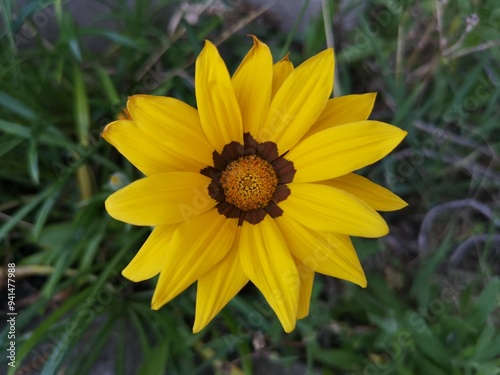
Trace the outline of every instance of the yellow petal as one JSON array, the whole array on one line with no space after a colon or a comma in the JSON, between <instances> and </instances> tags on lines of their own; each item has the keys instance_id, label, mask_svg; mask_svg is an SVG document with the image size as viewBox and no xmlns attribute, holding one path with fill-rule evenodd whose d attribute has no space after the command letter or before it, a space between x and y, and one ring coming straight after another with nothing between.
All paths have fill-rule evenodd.
<instances>
[{"instance_id":1,"label":"yellow petal","mask_svg":"<svg viewBox=\"0 0 500 375\"><path fill-rule=\"evenodd\" d=\"M366 178L356 174L352 173L333 179L322 181L320 183L340 189L354 195L364 201L374 209L378 211L391 211L398 210L408 205L407 203L389 190L373 182Z\"/></svg>"},{"instance_id":2,"label":"yellow petal","mask_svg":"<svg viewBox=\"0 0 500 375\"><path fill-rule=\"evenodd\" d=\"M155 227L150 235L137 254L122 272L123 276L132 281L137 282L149 279L161 272L163 265L163 260L165 257L168 250L168 246L174 232L178 225L174 224L175 225L162 225Z\"/></svg>"},{"instance_id":3,"label":"yellow petal","mask_svg":"<svg viewBox=\"0 0 500 375\"><path fill-rule=\"evenodd\" d=\"M194 216L202 214L215 206L216 201L210 198L207 190L210 179L198 173L184 172L170 172L152 175L134 182L109 196L105 203L107 212L115 219L136 225L145 225L172 224L190 220Z\"/></svg>"},{"instance_id":4,"label":"yellow petal","mask_svg":"<svg viewBox=\"0 0 500 375\"><path fill-rule=\"evenodd\" d=\"M367 285L366 278L363 270L349 236L345 235L313 231L300 224L286 212L276 220L276 222L285 238L292 254L306 267L319 273L346 280L354 283L363 287Z\"/></svg>"},{"instance_id":5,"label":"yellow petal","mask_svg":"<svg viewBox=\"0 0 500 375\"><path fill-rule=\"evenodd\" d=\"M243 144L243 131L241 115L236 97L233 90L229 74L225 64L214 45L210 41L206 41L203 49L196 61L195 76L195 87L197 104L202 127L208 139L214 148L220 153L224 145L228 144L232 141L236 141Z\"/></svg>"},{"instance_id":6,"label":"yellow petal","mask_svg":"<svg viewBox=\"0 0 500 375\"><path fill-rule=\"evenodd\" d=\"M197 110L187 104L180 101L174 98L148 95L136 95L129 98L127 107L137 125L146 133L158 142L166 145L184 158L188 158L193 159L198 162L199 169L211 164L213 148L206 137L201 126Z\"/></svg>"},{"instance_id":7,"label":"yellow petal","mask_svg":"<svg viewBox=\"0 0 500 375\"><path fill-rule=\"evenodd\" d=\"M306 182L319 181L341 176L371 164L383 158L400 143L407 133L397 127L377 121L363 121L330 128L314 134L303 140L287 154L286 159L292 161L297 171L294 178L294 182Z\"/></svg>"},{"instance_id":8,"label":"yellow petal","mask_svg":"<svg viewBox=\"0 0 500 375\"><path fill-rule=\"evenodd\" d=\"M265 122L269 110L273 75L272 60L272 56L268 46L261 42L253 35L254 45L245 57L240 65L232 77L232 84L239 106L243 123L243 130L252 134L257 134L259 130Z\"/></svg>"},{"instance_id":9,"label":"yellow petal","mask_svg":"<svg viewBox=\"0 0 500 375\"><path fill-rule=\"evenodd\" d=\"M163 260L164 264L152 301L152 309L158 309L182 292L194 282L206 274L227 255L233 244L237 230L237 219L228 219L213 209L202 215L198 216L187 222L180 225L174 233L168 250ZM212 292L218 294L217 290Z\"/></svg>"},{"instance_id":10,"label":"yellow petal","mask_svg":"<svg viewBox=\"0 0 500 375\"><path fill-rule=\"evenodd\" d=\"M287 54L284 58L275 64L273 66L272 92L272 98L273 98L284 82L292 72L295 69L292 63L289 59Z\"/></svg>"},{"instance_id":11,"label":"yellow petal","mask_svg":"<svg viewBox=\"0 0 500 375\"><path fill-rule=\"evenodd\" d=\"M334 58L332 49L328 49L309 59L294 70L284 82L274 97L271 104L267 120L257 136L257 141L272 141L277 144L279 154L283 154L296 144L301 137L305 134L317 119L324 107L331 93L333 85Z\"/></svg>"},{"instance_id":12,"label":"yellow petal","mask_svg":"<svg viewBox=\"0 0 500 375\"><path fill-rule=\"evenodd\" d=\"M197 285L196 306L196 312L193 333L201 331L246 284L249 280L242 268L239 257L239 236L237 235L234 241L232 249L222 260L203 276L199 278Z\"/></svg>"},{"instance_id":13,"label":"yellow petal","mask_svg":"<svg viewBox=\"0 0 500 375\"><path fill-rule=\"evenodd\" d=\"M244 272L263 294L270 305L277 315L285 331L290 332L295 328L297 313L300 282L297 269L286 243L272 218L268 214L263 221L256 225L244 222L241 228L240 253L240 259Z\"/></svg>"},{"instance_id":14,"label":"yellow petal","mask_svg":"<svg viewBox=\"0 0 500 375\"><path fill-rule=\"evenodd\" d=\"M171 149L160 144L158 140L150 137L137 126L134 122L125 120L118 120L107 125L101 135L105 140L111 144L135 166L143 173L147 175L164 172L186 170L195 172L200 170L199 163L187 159L178 154Z\"/></svg>"},{"instance_id":15,"label":"yellow petal","mask_svg":"<svg viewBox=\"0 0 500 375\"><path fill-rule=\"evenodd\" d=\"M294 260L296 264L299 275L300 280L300 284L299 299L298 306L297 319L301 319L305 317L309 314L310 303L312 291L314 280L314 271L307 267L296 258L294 256Z\"/></svg>"},{"instance_id":16,"label":"yellow petal","mask_svg":"<svg viewBox=\"0 0 500 375\"><path fill-rule=\"evenodd\" d=\"M329 99L324 109L318 119L305 136L311 135L317 132L328 128L353 122L357 122L367 120L373 108L375 101L376 93L357 94L343 96L335 98Z\"/></svg>"},{"instance_id":17,"label":"yellow petal","mask_svg":"<svg viewBox=\"0 0 500 375\"><path fill-rule=\"evenodd\" d=\"M387 225L382 217L366 203L352 195L338 189L325 185L306 183L293 183L288 185L291 191L290 197L279 203L280 208L292 218L303 225L317 231L324 231L363 237L378 237L386 235L388 231Z\"/></svg>"}]
</instances>

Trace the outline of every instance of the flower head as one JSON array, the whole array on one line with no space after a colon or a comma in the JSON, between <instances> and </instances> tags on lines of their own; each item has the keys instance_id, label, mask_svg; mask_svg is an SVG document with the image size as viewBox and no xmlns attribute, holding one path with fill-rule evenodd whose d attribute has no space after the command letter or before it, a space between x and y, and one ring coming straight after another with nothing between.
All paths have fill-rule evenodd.
<instances>
[{"instance_id":1,"label":"flower head","mask_svg":"<svg viewBox=\"0 0 500 375\"><path fill-rule=\"evenodd\" d=\"M376 94L351 95L329 99L333 84L334 57L332 49L324 50L295 69L287 57L273 65L270 49L254 36L254 44L232 77L214 45L207 41L196 63L195 80L197 109L174 98L136 95L129 99L127 106L131 119L115 121L105 128L102 135L146 176L111 195L106 201L106 209L112 217L131 224L154 226L154 230L122 274L131 280L141 281L160 274L151 307L158 310L197 280L196 314L193 331L197 332L206 326L249 280L261 291L287 332L293 331L297 319L307 316L315 271L365 286L367 281L349 236L378 237L388 234L388 226L377 212L401 209L406 203L386 189L352 172L381 159L399 144L407 132L381 122L368 120Z\"/></svg>"}]
</instances>

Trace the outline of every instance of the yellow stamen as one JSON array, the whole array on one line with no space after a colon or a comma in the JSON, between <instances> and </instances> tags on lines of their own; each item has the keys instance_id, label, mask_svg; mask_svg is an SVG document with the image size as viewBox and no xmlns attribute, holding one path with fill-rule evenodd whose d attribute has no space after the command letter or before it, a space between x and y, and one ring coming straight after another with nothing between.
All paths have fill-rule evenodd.
<instances>
[{"instance_id":1,"label":"yellow stamen","mask_svg":"<svg viewBox=\"0 0 500 375\"><path fill-rule=\"evenodd\" d=\"M253 210L267 206L273 195L276 189L278 181L274 170L270 163L261 158L254 155L244 156L230 163L222 174L220 181L224 190L226 201L245 211Z\"/></svg>"}]
</instances>

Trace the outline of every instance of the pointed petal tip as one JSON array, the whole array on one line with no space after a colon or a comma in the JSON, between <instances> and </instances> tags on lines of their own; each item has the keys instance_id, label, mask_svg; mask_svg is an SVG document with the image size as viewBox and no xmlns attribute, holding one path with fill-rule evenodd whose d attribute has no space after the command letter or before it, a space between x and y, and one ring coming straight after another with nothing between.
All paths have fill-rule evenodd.
<instances>
[{"instance_id":1,"label":"pointed petal tip","mask_svg":"<svg viewBox=\"0 0 500 375\"><path fill-rule=\"evenodd\" d=\"M129 270L128 272L129 265L121 271L121 275L125 278L131 281L135 281L130 277Z\"/></svg>"},{"instance_id":2,"label":"pointed petal tip","mask_svg":"<svg viewBox=\"0 0 500 375\"><path fill-rule=\"evenodd\" d=\"M217 47L214 44L214 43L207 39L206 40L205 38L203 47L198 56L196 60L196 64L199 64L200 60L200 59L204 58L206 54L208 54L213 57L213 53L219 55Z\"/></svg>"},{"instance_id":3,"label":"pointed petal tip","mask_svg":"<svg viewBox=\"0 0 500 375\"><path fill-rule=\"evenodd\" d=\"M105 209L109 216L118 221L119 221L123 222L128 223L122 219L121 216L122 210L116 206L117 204L117 199L119 200L121 195L121 191L124 189L121 189L117 191L108 196L108 197L104 202Z\"/></svg>"},{"instance_id":4,"label":"pointed petal tip","mask_svg":"<svg viewBox=\"0 0 500 375\"><path fill-rule=\"evenodd\" d=\"M100 135L100 137L106 139L106 133L109 132L110 128L110 125L114 122L107 124L101 132Z\"/></svg>"},{"instance_id":5,"label":"pointed petal tip","mask_svg":"<svg viewBox=\"0 0 500 375\"><path fill-rule=\"evenodd\" d=\"M116 220L119 220L117 219L116 219L113 211L114 209L114 195L117 193L115 192L107 197L107 198L104 202L105 209L108 214L113 218Z\"/></svg>"},{"instance_id":6,"label":"pointed petal tip","mask_svg":"<svg viewBox=\"0 0 500 375\"><path fill-rule=\"evenodd\" d=\"M217 49L217 48L214 43L209 40L210 39L205 39L204 42L204 49L208 47L209 48L213 48Z\"/></svg>"},{"instance_id":7,"label":"pointed petal tip","mask_svg":"<svg viewBox=\"0 0 500 375\"><path fill-rule=\"evenodd\" d=\"M278 62L282 62L285 61L287 62L291 62L289 58L290 54L290 50L289 52L287 52L285 56Z\"/></svg>"},{"instance_id":8,"label":"pointed petal tip","mask_svg":"<svg viewBox=\"0 0 500 375\"><path fill-rule=\"evenodd\" d=\"M139 106L141 101L144 101L148 99L148 97L150 97L153 95L141 94L135 94L130 96L129 96L127 100L126 107L129 112L133 111L133 108Z\"/></svg>"},{"instance_id":9,"label":"pointed petal tip","mask_svg":"<svg viewBox=\"0 0 500 375\"><path fill-rule=\"evenodd\" d=\"M155 290L155 291L152 298L151 305L151 309L156 311L158 310L164 305L168 302L168 300L164 301L165 299L160 300L160 298L158 294L158 290Z\"/></svg>"},{"instance_id":10,"label":"pointed petal tip","mask_svg":"<svg viewBox=\"0 0 500 375\"><path fill-rule=\"evenodd\" d=\"M332 48L328 48L320 52L314 56L312 57L322 57L322 58L334 60L334 54L335 56L334 49Z\"/></svg>"},{"instance_id":11,"label":"pointed petal tip","mask_svg":"<svg viewBox=\"0 0 500 375\"><path fill-rule=\"evenodd\" d=\"M131 109L132 107L132 112L134 107L138 107L146 102L151 99L155 99L161 97L165 97L163 96L144 94L135 94L133 95L128 97L127 103L126 105L127 109L131 114Z\"/></svg>"},{"instance_id":12,"label":"pointed petal tip","mask_svg":"<svg viewBox=\"0 0 500 375\"><path fill-rule=\"evenodd\" d=\"M402 199L398 196L394 194L393 193L392 205L386 209L382 210L381 209L377 209L377 211L382 211L387 212L400 210L404 208L409 206L409 205L406 201Z\"/></svg>"},{"instance_id":13,"label":"pointed petal tip","mask_svg":"<svg viewBox=\"0 0 500 375\"><path fill-rule=\"evenodd\" d=\"M374 210L365 203L367 207L369 207L377 217L376 221L373 221L372 224L371 232L364 233L361 237L368 238L380 238L385 236L390 233L389 232L389 228L387 223L384 219L378 212Z\"/></svg>"},{"instance_id":14,"label":"pointed petal tip","mask_svg":"<svg viewBox=\"0 0 500 375\"><path fill-rule=\"evenodd\" d=\"M256 35L252 34L248 34L245 36L251 37L253 41L255 47L256 46L259 44L265 44L261 42Z\"/></svg>"},{"instance_id":15,"label":"pointed petal tip","mask_svg":"<svg viewBox=\"0 0 500 375\"><path fill-rule=\"evenodd\" d=\"M128 280L133 281L134 281L130 276L127 270L128 266L121 271L121 275Z\"/></svg>"},{"instance_id":16,"label":"pointed petal tip","mask_svg":"<svg viewBox=\"0 0 500 375\"><path fill-rule=\"evenodd\" d=\"M126 268L122 270L121 275L127 279L133 282L137 282L144 281L144 280L135 276L135 273L130 270L130 263Z\"/></svg>"},{"instance_id":17,"label":"pointed petal tip","mask_svg":"<svg viewBox=\"0 0 500 375\"><path fill-rule=\"evenodd\" d=\"M270 50L266 43L262 42L256 35L252 34L247 34L247 36L252 38L253 42L253 46L252 46L251 50L254 49L256 50L260 48L266 49L268 53L271 54Z\"/></svg>"},{"instance_id":18,"label":"pointed petal tip","mask_svg":"<svg viewBox=\"0 0 500 375\"><path fill-rule=\"evenodd\" d=\"M102 131L100 135L100 137L104 138L107 142L108 141L107 137L108 137L111 131L117 126L119 126L119 123L128 122L130 122L130 120L116 120L107 124Z\"/></svg>"},{"instance_id":19,"label":"pointed petal tip","mask_svg":"<svg viewBox=\"0 0 500 375\"><path fill-rule=\"evenodd\" d=\"M309 314L309 312L308 312L304 314L297 315L297 320L300 320L306 318Z\"/></svg>"},{"instance_id":20,"label":"pointed petal tip","mask_svg":"<svg viewBox=\"0 0 500 375\"><path fill-rule=\"evenodd\" d=\"M398 142L396 144L395 142L394 148L400 144L408 134L408 132L396 126L392 125L395 128L394 133L394 140Z\"/></svg>"},{"instance_id":21,"label":"pointed petal tip","mask_svg":"<svg viewBox=\"0 0 500 375\"><path fill-rule=\"evenodd\" d=\"M347 280L357 285L362 288L366 288L367 286L367 279L363 269L361 267L360 272L360 273L356 275L352 275L354 276L351 280Z\"/></svg>"},{"instance_id":22,"label":"pointed petal tip","mask_svg":"<svg viewBox=\"0 0 500 375\"><path fill-rule=\"evenodd\" d=\"M328 60L328 63L334 64L335 57L335 53L333 48L328 48L318 53L314 56L312 58L318 57L319 58L323 59Z\"/></svg>"},{"instance_id":23,"label":"pointed petal tip","mask_svg":"<svg viewBox=\"0 0 500 375\"><path fill-rule=\"evenodd\" d=\"M389 235L389 228L385 220L380 216L380 226L374 232L374 236L368 238L378 238L386 236L388 233Z\"/></svg>"},{"instance_id":24,"label":"pointed petal tip","mask_svg":"<svg viewBox=\"0 0 500 375\"><path fill-rule=\"evenodd\" d=\"M200 324L195 318L195 321L192 328L192 333L195 334L196 334L203 330L207 325L208 324Z\"/></svg>"},{"instance_id":25,"label":"pointed petal tip","mask_svg":"<svg viewBox=\"0 0 500 375\"><path fill-rule=\"evenodd\" d=\"M285 332L286 333L288 334L292 332L296 327L296 320L294 320L290 322L281 322L282 325Z\"/></svg>"}]
</instances>

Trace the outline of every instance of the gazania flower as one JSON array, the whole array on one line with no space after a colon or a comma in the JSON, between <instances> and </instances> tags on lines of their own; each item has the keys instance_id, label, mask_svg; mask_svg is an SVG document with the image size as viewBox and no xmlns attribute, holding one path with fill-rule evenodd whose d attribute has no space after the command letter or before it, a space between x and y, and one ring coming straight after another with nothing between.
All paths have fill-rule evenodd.
<instances>
[{"instance_id":1,"label":"gazania flower","mask_svg":"<svg viewBox=\"0 0 500 375\"><path fill-rule=\"evenodd\" d=\"M381 122L368 120L376 94L352 95L329 99L333 85L334 55L331 49L323 51L294 69L287 57L273 65L270 49L254 36L254 44L232 77L214 45L207 41L197 60L195 71L196 109L174 98L139 95L130 97L127 107L132 120L119 120L108 125L101 134L146 176L113 194L106 201L106 209L113 218L136 225L154 226L154 230L122 274L130 280L141 281L160 274L152 301L152 308L157 310L197 281L196 313L193 331L198 333L232 299L249 280L261 291L276 314L286 332L293 331L297 320L308 315L314 272L348 280L365 288L367 281L349 236L380 237L388 233L388 226L377 212L401 209L406 203L386 189L352 172L381 159L399 144L407 132Z\"/></svg>"}]
</instances>

